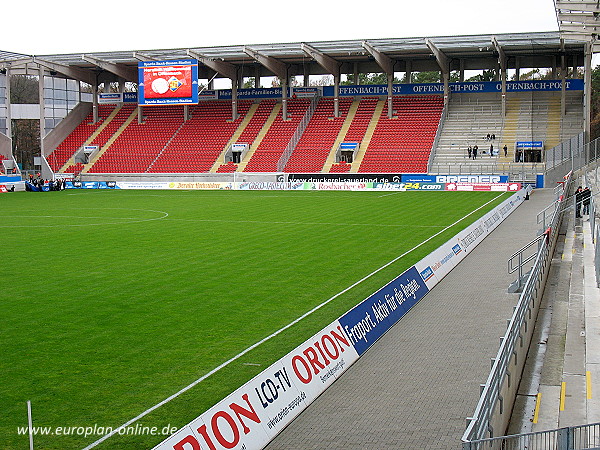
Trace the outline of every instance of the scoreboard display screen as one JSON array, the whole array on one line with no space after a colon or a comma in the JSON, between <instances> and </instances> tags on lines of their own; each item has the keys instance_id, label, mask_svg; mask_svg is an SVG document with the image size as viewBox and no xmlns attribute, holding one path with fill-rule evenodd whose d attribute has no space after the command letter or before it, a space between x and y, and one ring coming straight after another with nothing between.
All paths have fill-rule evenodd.
<instances>
[{"instance_id":1,"label":"scoreboard display screen","mask_svg":"<svg viewBox=\"0 0 600 450\"><path fill-rule=\"evenodd\" d=\"M138 103L141 105L154 105L187 104L198 103L198 64L196 60L178 60L176 61L154 61L140 62L138 65Z\"/></svg>"}]
</instances>

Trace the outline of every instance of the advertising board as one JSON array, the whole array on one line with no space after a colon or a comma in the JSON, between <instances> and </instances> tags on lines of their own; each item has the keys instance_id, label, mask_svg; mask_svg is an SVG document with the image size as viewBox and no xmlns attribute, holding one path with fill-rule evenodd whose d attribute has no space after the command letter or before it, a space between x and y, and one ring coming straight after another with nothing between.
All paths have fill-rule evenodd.
<instances>
[{"instance_id":1,"label":"advertising board","mask_svg":"<svg viewBox=\"0 0 600 450\"><path fill-rule=\"evenodd\" d=\"M231 394L155 447L155 450L209 449L214 450L232 449L257 450L262 448L328 387L380 337L402 318L404 314L427 294L468 252L474 248L524 200L524 191L519 191L487 214L333 322Z\"/></svg>"},{"instance_id":2,"label":"advertising board","mask_svg":"<svg viewBox=\"0 0 600 450\"><path fill-rule=\"evenodd\" d=\"M197 60L188 60L164 61L147 61L138 63L138 103L141 105L154 105L187 104L198 103L198 65Z\"/></svg>"}]
</instances>

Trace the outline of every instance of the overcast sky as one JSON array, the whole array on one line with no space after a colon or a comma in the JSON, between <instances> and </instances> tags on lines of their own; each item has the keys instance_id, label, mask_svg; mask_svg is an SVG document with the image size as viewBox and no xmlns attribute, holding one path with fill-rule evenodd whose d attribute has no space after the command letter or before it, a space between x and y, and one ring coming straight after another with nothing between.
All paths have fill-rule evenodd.
<instances>
[{"instance_id":1,"label":"overcast sky","mask_svg":"<svg viewBox=\"0 0 600 450\"><path fill-rule=\"evenodd\" d=\"M108 0L89 2L78 0L33 1L13 0L2 3L3 16L0 50L31 55L127 50L162 49L230 45L279 43L328 40L365 39L551 31L558 30L553 0L411 0L347 2L313 0L261 2L230 0L223 2L157 0L144 2L127 0Z\"/></svg>"}]
</instances>

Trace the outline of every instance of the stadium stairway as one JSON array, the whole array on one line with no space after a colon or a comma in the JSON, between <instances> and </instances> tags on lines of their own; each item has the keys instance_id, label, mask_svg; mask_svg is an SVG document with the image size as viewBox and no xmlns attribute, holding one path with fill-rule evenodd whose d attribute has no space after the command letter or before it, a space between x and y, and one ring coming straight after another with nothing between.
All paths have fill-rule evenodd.
<instances>
[{"instance_id":1,"label":"stadium stairway","mask_svg":"<svg viewBox=\"0 0 600 450\"><path fill-rule=\"evenodd\" d=\"M386 104L386 100L379 100L375 108L373 115L365 133L364 137L362 141L359 149L357 152L355 160L351 164L350 173L356 173L358 172L363 159L375 131L378 122L382 112Z\"/></svg>"},{"instance_id":2,"label":"stadium stairway","mask_svg":"<svg viewBox=\"0 0 600 450\"><path fill-rule=\"evenodd\" d=\"M117 115L122 108L122 105L120 105L113 109L113 111L109 115L99 126L86 140L82 145L83 146L91 145L92 143L100 134L112 121ZM63 166L57 173L65 173L66 169L76 164L75 157L76 151L67 161Z\"/></svg>"},{"instance_id":3,"label":"stadium stairway","mask_svg":"<svg viewBox=\"0 0 600 450\"><path fill-rule=\"evenodd\" d=\"M97 153L94 157L89 163L85 165L81 172L83 174L87 173L99 159L110 147L121 134L137 117L138 113L138 109L136 107L133 111L121 126L117 130L108 140Z\"/></svg>"},{"instance_id":4,"label":"stadium stairway","mask_svg":"<svg viewBox=\"0 0 600 450\"><path fill-rule=\"evenodd\" d=\"M545 148L552 148L561 143L561 109L560 98L556 97L551 97L549 101L547 113L547 125L545 138L544 142Z\"/></svg>"},{"instance_id":5,"label":"stadium stairway","mask_svg":"<svg viewBox=\"0 0 600 450\"><path fill-rule=\"evenodd\" d=\"M349 109L345 120L331 149L330 152L322 169L321 172L326 173L330 171L331 167L335 162L337 151L340 145L344 140L344 138L355 116L359 106L360 102L359 100L354 100Z\"/></svg>"},{"instance_id":6,"label":"stadium stairway","mask_svg":"<svg viewBox=\"0 0 600 450\"><path fill-rule=\"evenodd\" d=\"M248 163L251 159L257 149L277 117L278 114L282 107L282 103L276 103L268 118L253 143L245 157L244 161L239 164L237 171L239 172L243 172Z\"/></svg>"},{"instance_id":7,"label":"stadium stairway","mask_svg":"<svg viewBox=\"0 0 600 450\"><path fill-rule=\"evenodd\" d=\"M237 142L256 112L260 105L259 103L253 103L249 110L228 142L225 146L213 165L210 170L211 173L216 173L221 165L225 164L225 156L227 152L231 145Z\"/></svg>"},{"instance_id":8,"label":"stadium stairway","mask_svg":"<svg viewBox=\"0 0 600 450\"><path fill-rule=\"evenodd\" d=\"M527 362L519 389L508 434L527 433L600 422L600 289L598 289L594 267L594 247L589 217L575 218L572 209L565 217L561 230L564 240L559 240L552 262ZM597 187L593 187L592 192L597 193Z\"/></svg>"},{"instance_id":9,"label":"stadium stairway","mask_svg":"<svg viewBox=\"0 0 600 450\"><path fill-rule=\"evenodd\" d=\"M515 161L515 146L517 131L517 127L521 101L520 97L509 97L507 100L507 110L503 128L500 137L498 162L505 163L509 163ZM502 148L505 144L507 147L507 155L505 158Z\"/></svg>"}]
</instances>

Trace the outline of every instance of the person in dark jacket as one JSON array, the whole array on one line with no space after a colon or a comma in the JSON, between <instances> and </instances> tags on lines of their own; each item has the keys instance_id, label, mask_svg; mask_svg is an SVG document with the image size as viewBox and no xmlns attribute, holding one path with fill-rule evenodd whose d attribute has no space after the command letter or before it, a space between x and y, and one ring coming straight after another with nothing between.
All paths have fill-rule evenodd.
<instances>
[{"instance_id":1,"label":"person in dark jacket","mask_svg":"<svg viewBox=\"0 0 600 450\"><path fill-rule=\"evenodd\" d=\"M579 186L576 191L575 194L575 210L576 214L575 217L577 218L581 218L581 210L582 202L583 190L581 186Z\"/></svg>"},{"instance_id":2,"label":"person in dark jacket","mask_svg":"<svg viewBox=\"0 0 600 450\"><path fill-rule=\"evenodd\" d=\"M589 209L591 193L589 187L586 187L582 192L582 200L583 210L582 214L585 215L589 215Z\"/></svg>"}]
</instances>

